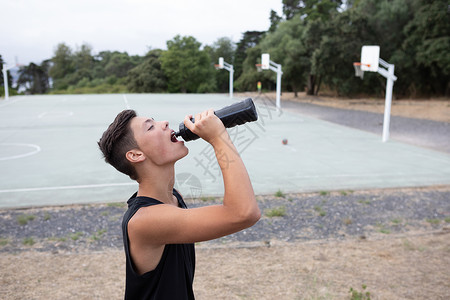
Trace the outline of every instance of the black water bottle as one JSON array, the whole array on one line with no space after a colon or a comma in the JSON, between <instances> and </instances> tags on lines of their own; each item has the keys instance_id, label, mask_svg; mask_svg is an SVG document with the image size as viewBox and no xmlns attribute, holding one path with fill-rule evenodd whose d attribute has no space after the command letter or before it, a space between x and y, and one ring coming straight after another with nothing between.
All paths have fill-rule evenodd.
<instances>
[{"instance_id":1,"label":"black water bottle","mask_svg":"<svg viewBox=\"0 0 450 300\"><path fill-rule=\"evenodd\" d=\"M214 113L222 122L226 128L231 128L237 125L241 125L249 122L256 121L258 117L255 106L251 98L248 98L243 101L232 104L214 112ZM179 126L179 131L175 134L177 137L180 136L186 141L197 140L199 136L190 131L182 122ZM194 117L190 121L195 122Z\"/></svg>"}]
</instances>

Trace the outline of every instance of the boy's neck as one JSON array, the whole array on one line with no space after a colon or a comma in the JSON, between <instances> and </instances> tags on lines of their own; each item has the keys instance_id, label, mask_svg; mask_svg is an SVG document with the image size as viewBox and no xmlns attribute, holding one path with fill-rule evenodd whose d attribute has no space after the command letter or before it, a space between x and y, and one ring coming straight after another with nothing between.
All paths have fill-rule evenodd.
<instances>
[{"instance_id":1,"label":"boy's neck","mask_svg":"<svg viewBox=\"0 0 450 300\"><path fill-rule=\"evenodd\" d=\"M174 166L172 165L171 167L161 168L150 173L145 176L139 181L138 196L144 196L153 198L167 204L174 204L173 190L174 182Z\"/></svg>"}]
</instances>

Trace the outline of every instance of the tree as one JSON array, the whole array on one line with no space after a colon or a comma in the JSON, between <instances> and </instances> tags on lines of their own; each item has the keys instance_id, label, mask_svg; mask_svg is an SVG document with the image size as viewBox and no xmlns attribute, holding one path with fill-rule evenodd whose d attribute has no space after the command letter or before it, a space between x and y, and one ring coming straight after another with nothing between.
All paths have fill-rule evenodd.
<instances>
[{"instance_id":1,"label":"tree","mask_svg":"<svg viewBox=\"0 0 450 300\"><path fill-rule=\"evenodd\" d=\"M283 80L284 84L290 87L294 92L296 97L299 90L303 90L306 75L310 69L310 56L304 41L305 22L299 18L294 18L280 24L276 31L267 35L261 42L260 45L262 52L270 54L272 60L282 65L283 75Z\"/></svg>"},{"instance_id":2,"label":"tree","mask_svg":"<svg viewBox=\"0 0 450 300\"><path fill-rule=\"evenodd\" d=\"M226 62L233 64L234 59L234 55L236 46L235 45L230 38L225 37L221 37L215 42L213 44L210 48L210 53L211 61L215 63L215 65L218 61L219 57L223 57ZM220 70L215 72L216 84L219 92L227 92L229 89L229 73L224 70Z\"/></svg>"},{"instance_id":3,"label":"tree","mask_svg":"<svg viewBox=\"0 0 450 300\"><path fill-rule=\"evenodd\" d=\"M281 22L282 18L283 17L278 16L278 15L275 10L271 10L269 19L271 24L268 31L270 32L274 32L277 28L278 24Z\"/></svg>"},{"instance_id":4,"label":"tree","mask_svg":"<svg viewBox=\"0 0 450 300\"><path fill-rule=\"evenodd\" d=\"M162 92L166 91L167 87L167 80L162 70L160 57L161 57L162 50L156 49L148 52L145 57L142 63L141 63L129 71L128 75L126 80L128 89L132 92L145 93L154 92Z\"/></svg>"},{"instance_id":5,"label":"tree","mask_svg":"<svg viewBox=\"0 0 450 300\"><path fill-rule=\"evenodd\" d=\"M283 0L283 12L287 21L293 18L297 15L303 19L309 19L313 20L320 19L323 21L327 21L333 13L337 12L343 3L343 1L341 0Z\"/></svg>"},{"instance_id":6,"label":"tree","mask_svg":"<svg viewBox=\"0 0 450 300\"><path fill-rule=\"evenodd\" d=\"M3 64L6 62L4 62L2 57L0 54L0 86L4 86L3 70ZM8 85L11 89L12 83L12 77L8 69L7 74Z\"/></svg>"},{"instance_id":7,"label":"tree","mask_svg":"<svg viewBox=\"0 0 450 300\"><path fill-rule=\"evenodd\" d=\"M352 63L360 60L361 45L374 45L377 41L374 33L369 25L368 18L356 10L349 10L335 16L328 24L322 24L323 27L318 27L320 20L310 24L308 38L314 37L320 32L319 46L312 53L312 60L311 73L319 77L321 82L326 85L329 89L336 91L338 95L349 95L360 92L364 92L368 93L375 92L380 83L379 78L375 75L367 71L363 81L355 77Z\"/></svg>"},{"instance_id":8,"label":"tree","mask_svg":"<svg viewBox=\"0 0 450 300\"><path fill-rule=\"evenodd\" d=\"M416 11L411 20L404 28L404 32L405 38L400 50L394 59L402 63L401 69L402 74L414 74L414 78L408 88L412 91L426 94L443 95L450 96L450 13L448 1L444 0L431 1L423 0L416 1Z\"/></svg>"},{"instance_id":9,"label":"tree","mask_svg":"<svg viewBox=\"0 0 450 300\"><path fill-rule=\"evenodd\" d=\"M80 80L84 78L92 79L93 77L92 71L94 63L94 59L92 55L92 46L85 43L74 53L73 59L75 70L74 76L72 83L76 84Z\"/></svg>"},{"instance_id":10,"label":"tree","mask_svg":"<svg viewBox=\"0 0 450 300\"><path fill-rule=\"evenodd\" d=\"M283 7L282 9L285 16L286 20L290 20L291 19L297 14L301 11L301 5L303 1L299 0L282 0Z\"/></svg>"},{"instance_id":11,"label":"tree","mask_svg":"<svg viewBox=\"0 0 450 300\"><path fill-rule=\"evenodd\" d=\"M201 45L194 37L188 36L182 37L177 35L174 39L167 42L167 51L163 52L161 57L162 69L167 77L168 81L168 88L169 92L180 92L184 93L191 92L205 92L214 91L215 87L214 76L214 70L208 54L200 49Z\"/></svg>"},{"instance_id":12,"label":"tree","mask_svg":"<svg viewBox=\"0 0 450 300\"><path fill-rule=\"evenodd\" d=\"M245 58L246 60L247 55L246 51L251 48L255 47L259 43L263 36L264 36L265 32L261 31L248 31L244 33L242 38L237 44L237 45L234 57L235 74L236 78L240 77L243 71L243 66Z\"/></svg>"},{"instance_id":13,"label":"tree","mask_svg":"<svg viewBox=\"0 0 450 300\"><path fill-rule=\"evenodd\" d=\"M56 48L53 57L51 60L53 64L52 65L49 71L49 75L53 80L53 87L56 89L66 89L69 85L65 77L74 72L75 71L75 67L71 48L63 43L59 43Z\"/></svg>"},{"instance_id":14,"label":"tree","mask_svg":"<svg viewBox=\"0 0 450 300\"><path fill-rule=\"evenodd\" d=\"M28 93L33 94L43 94L47 92L49 88L49 84L48 69L49 61L44 61L41 65L37 65L33 63L31 63L27 66L20 67L19 72L19 77L17 83L17 87L24 87Z\"/></svg>"}]
</instances>

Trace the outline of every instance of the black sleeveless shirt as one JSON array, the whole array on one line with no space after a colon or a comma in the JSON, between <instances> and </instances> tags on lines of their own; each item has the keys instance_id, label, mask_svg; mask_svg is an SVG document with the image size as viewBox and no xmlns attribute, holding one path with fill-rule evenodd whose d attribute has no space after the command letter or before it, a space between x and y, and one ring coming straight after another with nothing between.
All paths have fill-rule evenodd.
<instances>
[{"instance_id":1,"label":"black sleeveless shirt","mask_svg":"<svg viewBox=\"0 0 450 300\"><path fill-rule=\"evenodd\" d=\"M126 253L126 278L125 299L194 299L193 289L192 289L195 267L195 255L194 244L169 244L165 245L160 261L155 269L141 275L136 272L130 253L127 227L129 221L140 208L155 205L164 204L158 200L147 197L136 197L136 192L128 201L128 209L123 218L122 227L125 255ZM176 197L178 201L179 207L187 208L180 194L174 188L173 193Z\"/></svg>"}]
</instances>

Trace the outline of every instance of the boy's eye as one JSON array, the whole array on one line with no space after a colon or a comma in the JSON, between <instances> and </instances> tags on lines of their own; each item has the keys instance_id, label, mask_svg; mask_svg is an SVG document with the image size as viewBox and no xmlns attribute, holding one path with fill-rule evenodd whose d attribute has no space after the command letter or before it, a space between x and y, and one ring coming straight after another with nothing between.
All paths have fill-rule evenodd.
<instances>
[{"instance_id":1,"label":"boy's eye","mask_svg":"<svg viewBox=\"0 0 450 300\"><path fill-rule=\"evenodd\" d=\"M153 127L155 126L151 125L148 130L148 131L152 129L153 129Z\"/></svg>"}]
</instances>

